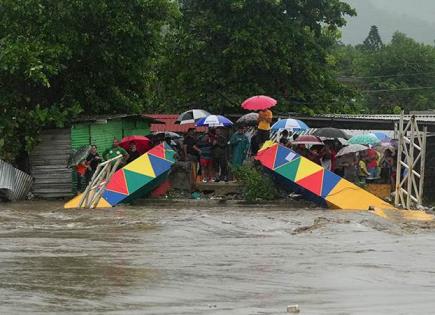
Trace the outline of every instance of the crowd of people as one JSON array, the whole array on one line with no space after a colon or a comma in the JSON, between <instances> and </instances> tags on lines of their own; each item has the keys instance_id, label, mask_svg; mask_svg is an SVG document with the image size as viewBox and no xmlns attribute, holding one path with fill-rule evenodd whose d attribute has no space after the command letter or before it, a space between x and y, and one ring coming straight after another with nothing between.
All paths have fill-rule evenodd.
<instances>
[{"instance_id":1,"label":"crowd of people","mask_svg":"<svg viewBox=\"0 0 435 315\"><path fill-rule=\"evenodd\" d=\"M256 129L252 133L252 129L239 125L231 135L231 129L222 127L208 128L206 132L198 133L194 128L190 128L182 140L175 141L162 135L154 136L150 147L165 142L177 152L177 159L192 162L193 174L200 174L203 182L212 182L227 181L231 178L230 169L238 168L250 157L255 156L264 143L271 138L271 124L273 117L272 112L268 109L259 112ZM361 152L337 156L338 152L343 148L343 144L337 139L331 140L324 140L321 144L307 145L298 141L299 136L288 130L282 130L276 140L282 145L290 148L297 153L333 172L349 181L361 185L365 185L367 181L376 180L394 185L395 175L395 160L394 151L389 148L383 151L370 147ZM117 156L122 155L121 161L118 167L120 168L138 158L142 154L137 150L135 142L130 142L127 150L121 147L118 139L114 138L112 146L104 151L101 157L97 151L97 146L93 144L87 157L76 166L77 180L77 191L80 192L90 181L97 168L98 164L105 160L109 160Z\"/></svg>"},{"instance_id":2,"label":"crowd of people","mask_svg":"<svg viewBox=\"0 0 435 315\"><path fill-rule=\"evenodd\" d=\"M396 162L395 152L391 147L384 150L380 147L377 151L375 147L366 146L368 150L337 156L337 153L343 148L343 144L337 139L333 140L324 140L322 145L316 145L308 146L304 144L298 144L298 134L293 134L287 130L283 130L280 135L279 142L280 144L290 148L297 153L306 158L320 165L324 168L333 172L349 181L359 185L364 185L369 181L375 181L394 185L395 178Z\"/></svg>"}]
</instances>

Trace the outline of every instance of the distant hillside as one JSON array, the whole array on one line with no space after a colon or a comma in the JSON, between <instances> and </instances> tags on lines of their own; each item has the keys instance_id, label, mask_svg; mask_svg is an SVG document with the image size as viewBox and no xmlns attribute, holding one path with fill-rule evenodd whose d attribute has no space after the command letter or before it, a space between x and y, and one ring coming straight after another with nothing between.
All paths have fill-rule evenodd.
<instances>
[{"instance_id":1,"label":"distant hillside","mask_svg":"<svg viewBox=\"0 0 435 315\"><path fill-rule=\"evenodd\" d=\"M418 41L430 44L434 44L435 38L435 1L433 0L369 0L342 0L349 3L357 10L358 16L347 20L348 24L343 30L343 43L356 44L361 43L367 35L371 25L378 25L382 39L386 42L390 40L392 35L396 30L404 33Z\"/></svg>"}]
</instances>

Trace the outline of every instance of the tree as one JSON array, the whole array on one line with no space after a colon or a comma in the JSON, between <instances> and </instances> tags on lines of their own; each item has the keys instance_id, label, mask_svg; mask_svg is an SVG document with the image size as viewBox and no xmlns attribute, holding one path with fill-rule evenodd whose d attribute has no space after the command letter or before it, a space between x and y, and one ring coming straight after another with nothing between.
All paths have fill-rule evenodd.
<instances>
[{"instance_id":1,"label":"tree","mask_svg":"<svg viewBox=\"0 0 435 315\"><path fill-rule=\"evenodd\" d=\"M397 32L393 35L391 43L374 53L366 54L364 59L361 59L357 71L362 78L361 87L363 88L366 99L367 105L372 112L390 113L400 108L406 111L417 110L423 110L432 108L435 101L435 47L430 45L421 44L401 33Z\"/></svg>"},{"instance_id":2,"label":"tree","mask_svg":"<svg viewBox=\"0 0 435 315\"><path fill-rule=\"evenodd\" d=\"M370 31L367 38L365 39L361 48L367 51L377 51L383 48L385 46L384 45L379 34L379 33L378 29L376 25L372 25L374 26L371 26Z\"/></svg>"},{"instance_id":3,"label":"tree","mask_svg":"<svg viewBox=\"0 0 435 315\"><path fill-rule=\"evenodd\" d=\"M323 1L269 0L232 0L218 1L196 0L184 0L179 2L182 15L176 28L170 30L168 37L166 57L159 73L159 84L157 88L160 103L170 105L177 109L196 106L219 112L226 110L234 112L239 109L239 104L244 98L257 94L267 94L275 97L280 101L278 110L319 111L329 111L339 104L341 99L347 97L348 91L335 80L335 62L331 52L338 37L337 28L345 24L344 16L356 14L350 6L338 0Z\"/></svg>"},{"instance_id":4,"label":"tree","mask_svg":"<svg viewBox=\"0 0 435 315\"><path fill-rule=\"evenodd\" d=\"M139 112L146 106L152 94L151 88L155 75L156 60L160 52L163 26L167 25L177 13L177 9L171 0L125 0L121 1L109 0L59 0L55 1L33 0L3 0L0 5L0 113L0 158L11 160L20 152L30 150L35 142L40 128L49 125L62 126L79 113L98 114L122 112Z\"/></svg>"}]
</instances>

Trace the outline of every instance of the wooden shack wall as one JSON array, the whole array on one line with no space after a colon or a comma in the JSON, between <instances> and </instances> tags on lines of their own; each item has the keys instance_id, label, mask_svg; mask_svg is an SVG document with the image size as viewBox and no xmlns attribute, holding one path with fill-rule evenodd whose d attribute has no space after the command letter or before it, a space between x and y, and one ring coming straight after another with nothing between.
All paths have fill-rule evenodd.
<instances>
[{"instance_id":1,"label":"wooden shack wall","mask_svg":"<svg viewBox=\"0 0 435 315\"><path fill-rule=\"evenodd\" d=\"M428 204L435 204L435 133L430 133L427 138L426 155L424 187L424 202Z\"/></svg>"},{"instance_id":2,"label":"wooden shack wall","mask_svg":"<svg viewBox=\"0 0 435 315\"><path fill-rule=\"evenodd\" d=\"M42 131L39 145L37 145L30 155L31 174L34 178L32 190L33 194L38 197L45 198L68 197L72 195L71 170L66 167L71 150L71 143L70 128L52 129Z\"/></svg>"}]
</instances>

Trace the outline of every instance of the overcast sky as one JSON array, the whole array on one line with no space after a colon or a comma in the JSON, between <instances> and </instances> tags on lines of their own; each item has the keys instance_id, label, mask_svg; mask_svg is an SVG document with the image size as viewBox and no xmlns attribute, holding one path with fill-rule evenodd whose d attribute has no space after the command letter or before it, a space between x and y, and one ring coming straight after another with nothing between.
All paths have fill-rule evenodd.
<instances>
[{"instance_id":1,"label":"overcast sky","mask_svg":"<svg viewBox=\"0 0 435 315\"><path fill-rule=\"evenodd\" d=\"M388 42L394 32L398 30L419 41L434 45L435 37L435 0L342 0L349 3L357 10L358 16L353 18L348 18L348 25L342 30L343 36L343 42L347 44L357 44L362 42L368 34L371 25L377 25L379 29L383 41Z\"/></svg>"}]
</instances>

